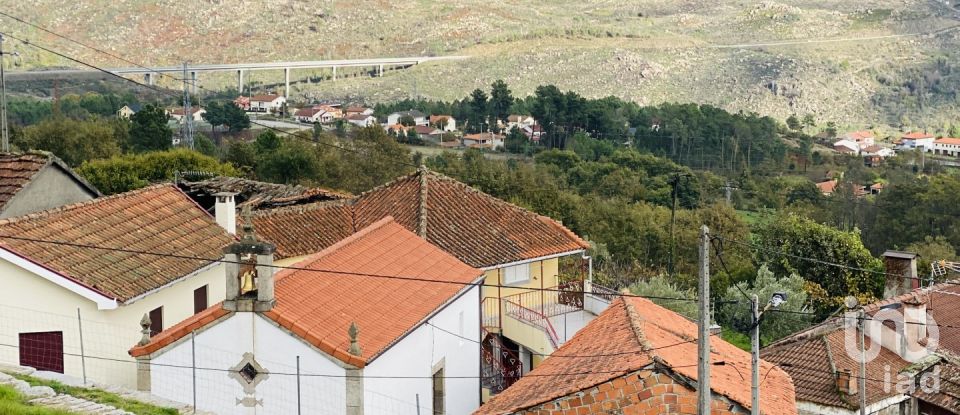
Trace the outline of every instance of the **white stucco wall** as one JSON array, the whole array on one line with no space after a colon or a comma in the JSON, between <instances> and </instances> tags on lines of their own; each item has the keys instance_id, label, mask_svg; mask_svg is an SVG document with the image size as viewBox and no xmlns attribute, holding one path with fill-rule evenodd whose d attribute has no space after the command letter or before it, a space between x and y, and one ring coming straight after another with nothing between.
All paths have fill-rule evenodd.
<instances>
[{"instance_id":1,"label":"white stucco wall","mask_svg":"<svg viewBox=\"0 0 960 415\"><path fill-rule=\"evenodd\" d=\"M445 415L470 414L480 406L480 366L479 287L472 287L434 316L380 356L364 369L364 398L365 414L405 414L416 415L416 400L418 395L422 414L432 414L433 392L431 376L439 365L443 365L445 380ZM378 376L401 376L416 377L419 379L399 379L375 378ZM465 337L474 341L462 339L458 336Z\"/></svg>"},{"instance_id":2,"label":"white stucco wall","mask_svg":"<svg viewBox=\"0 0 960 415\"><path fill-rule=\"evenodd\" d=\"M151 371L152 393L165 398L186 403L192 403L194 387L194 372L191 368L194 350L196 361L196 396L198 409L211 411L221 415L297 414L297 356L300 356L300 403L303 414L329 414L336 415L345 413L345 372L343 368L305 343L256 313L236 313L226 319L196 334L194 338L187 337L152 360ZM229 377L228 370L240 362L245 352L252 352L257 362L271 374L256 387L255 398L262 401L262 406L251 408L237 404L237 400L246 398L241 384Z\"/></svg>"},{"instance_id":3,"label":"white stucco wall","mask_svg":"<svg viewBox=\"0 0 960 415\"><path fill-rule=\"evenodd\" d=\"M127 352L141 337L139 322L143 315L156 307L163 306L164 329L171 326L193 314L193 290L208 284L208 302L212 305L224 299L225 282L223 265L216 264L196 274L180 280L128 304L122 304L114 310L98 310L94 302L7 261L0 259L0 270L7 292L17 294L5 296L0 300L0 349L0 363L19 364L18 337L19 333L63 331L65 373L80 378L83 374L78 317L78 309L82 320L83 340L87 379L131 388L136 386L136 366Z\"/></svg>"}]
</instances>

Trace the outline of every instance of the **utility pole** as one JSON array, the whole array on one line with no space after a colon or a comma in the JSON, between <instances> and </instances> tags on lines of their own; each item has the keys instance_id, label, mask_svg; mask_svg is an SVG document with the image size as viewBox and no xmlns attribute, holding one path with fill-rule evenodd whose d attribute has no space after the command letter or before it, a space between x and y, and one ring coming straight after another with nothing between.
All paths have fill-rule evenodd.
<instances>
[{"instance_id":1,"label":"utility pole","mask_svg":"<svg viewBox=\"0 0 960 415\"><path fill-rule=\"evenodd\" d=\"M725 193L725 197L727 204L731 204L731 197L732 195L731 188L729 180L727 180L724 189Z\"/></svg>"},{"instance_id":2,"label":"utility pole","mask_svg":"<svg viewBox=\"0 0 960 415\"><path fill-rule=\"evenodd\" d=\"M5 153L10 152L10 148L8 127L7 112L6 93L4 70L5 63L3 57L7 54L3 50L4 37L0 34L0 119L2 119L2 144L0 144L0 149Z\"/></svg>"},{"instance_id":3,"label":"utility pole","mask_svg":"<svg viewBox=\"0 0 960 415\"><path fill-rule=\"evenodd\" d=\"M711 404L710 371L710 312L709 247L710 243L709 228L703 224L700 233L699 270L698 305L699 309L698 322L698 370L697 374L698 410L698 415L709 415Z\"/></svg>"},{"instance_id":4,"label":"utility pole","mask_svg":"<svg viewBox=\"0 0 960 415\"><path fill-rule=\"evenodd\" d=\"M188 77L188 71L187 62L183 62L183 110L184 122L181 126L181 137L187 147L193 149L194 145L193 128L193 113L190 101L190 91Z\"/></svg>"},{"instance_id":5,"label":"utility pole","mask_svg":"<svg viewBox=\"0 0 960 415\"><path fill-rule=\"evenodd\" d=\"M860 349L859 373L858 382L860 402L860 415L867 415L866 400L866 366L865 343L864 311L862 307L859 308L857 316L857 323L859 331Z\"/></svg>"},{"instance_id":6,"label":"utility pole","mask_svg":"<svg viewBox=\"0 0 960 415\"><path fill-rule=\"evenodd\" d=\"M760 415L759 374L759 364L760 344L759 337L760 315L757 295L753 294L750 299L751 303L752 326L751 335L751 382L752 402L751 415Z\"/></svg>"}]
</instances>

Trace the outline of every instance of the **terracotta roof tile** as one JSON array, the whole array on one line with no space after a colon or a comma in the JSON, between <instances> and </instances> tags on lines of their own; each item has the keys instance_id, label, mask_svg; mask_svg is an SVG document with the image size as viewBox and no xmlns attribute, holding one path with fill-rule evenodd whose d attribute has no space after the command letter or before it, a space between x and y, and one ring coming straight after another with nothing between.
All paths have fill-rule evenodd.
<instances>
[{"instance_id":1,"label":"terracotta roof tile","mask_svg":"<svg viewBox=\"0 0 960 415\"><path fill-rule=\"evenodd\" d=\"M228 176L217 176L195 181L182 180L177 183L179 187L208 211L214 207L214 194L222 192L236 193L235 198L238 208L248 204L255 209L261 209L331 200L347 199L353 197L351 194L318 187L311 188L298 185L292 185L278 184Z\"/></svg>"},{"instance_id":2,"label":"terracotta roof tile","mask_svg":"<svg viewBox=\"0 0 960 415\"><path fill-rule=\"evenodd\" d=\"M168 184L155 186L36 213L17 218L0 221L0 235L41 240L66 241L76 244L205 258L221 258L221 248L234 240L213 218L173 185ZM30 241L0 237L0 246L110 297L125 301L176 280L206 265L211 262L154 255L147 255Z\"/></svg>"},{"instance_id":3,"label":"terracotta roof tile","mask_svg":"<svg viewBox=\"0 0 960 415\"><path fill-rule=\"evenodd\" d=\"M278 255L285 257L303 255L318 251L355 231L390 215L410 231L418 233L423 229L429 242L442 248L464 262L478 268L486 267L585 249L589 247L588 243L559 223L483 193L448 177L428 171L421 171L401 178L365 193L348 203L319 203L302 206L299 210L294 207L258 211L253 221L261 237L277 246Z\"/></svg>"},{"instance_id":4,"label":"terracotta roof tile","mask_svg":"<svg viewBox=\"0 0 960 415\"><path fill-rule=\"evenodd\" d=\"M933 138L934 136L931 134L929 134L921 132L912 132L902 136L902 139L914 140L921 139Z\"/></svg>"},{"instance_id":5,"label":"terracotta roof tile","mask_svg":"<svg viewBox=\"0 0 960 415\"><path fill-rule=\"evenodd\" d=\"M697 376L697 329L696 324L648 300L640 298L622 298L613 302L610 307L590 323L531 372L531 376L525 376L481 407L475 414L502 414L511 413L580 391L647 366L657 359L680 375L695 380ZM711 370L711 389L748 408L751 404L751 386L741 375L750 374L750 354L720 339L711 339L712 362L725 361L724 365L714 366ZM761 398L762 413L795 414L796 410L792 381L786 373L766 362L761 362L761 373L768 373ZM565 355L578 357L559 357Z\"/></svg>"},{"instance_id":6,"label":"terracotta roof tile","mask_svg":"<svg viewBox=\"0 0 960 415\"><path fill-rule=\"evenodd\" d=\"M48 165L56 165L96 196L100 195L99 191L73 172L68 166L51 154L43 152L29 152L27 153L0 153L0 210L2 210L5 204L10 200L32 180L35 175Z\"/></svg>"},{"instance_id":7,"label":"terracotta roof tile","mask_svg":"<svg viewBox=\"0 0 960 415\"><path fill-rule=\"evenodd\" d=\"M950 138L944 137L946 138L942 138L935 140L934 144L947 145L960 145L960 138Z\"/></svg>"},{"instance_id":8,"label":"terracotta roof tile","mask_svg":"<svg viewBox=\"0 0 960 415\"><path fill-rule=\"evenodd\" d=\"M276 307L263 314L330 355L347 363L362 367L374 359L402 336L421 324L423 320L482 276L482 272L463 263L404 228L388 217L381 220L297 264L296 268L308 268L312 270L285 269L276 275ZM149 345L132 348L130 352L135 357L153 353L184 335L171 328L154 337ZM347 331L351 323L356 323L360 331L358 338L362 351L361 357L348 354L349 340ZM191 331L200 328L196 324L208 315L224 312L209 309L194 317L194 323L187 324ZM445 284L412 281L407 278L451 281ZM344 273L399 276L406 279L392 279Z\"/></svg>"}]
</instances>

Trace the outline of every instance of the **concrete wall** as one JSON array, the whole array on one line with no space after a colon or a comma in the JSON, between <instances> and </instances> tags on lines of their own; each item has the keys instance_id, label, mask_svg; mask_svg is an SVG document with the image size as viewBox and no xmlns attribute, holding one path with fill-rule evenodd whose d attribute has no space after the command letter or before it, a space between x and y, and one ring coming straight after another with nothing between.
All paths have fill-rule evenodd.
<instances>
[{"instance_id":1,"label":"concrete wall","mask_svg":"<svg viewBox=\"0 0 960 415\"><path fill-rule=\"evenodd\" d=\"M340 365L256 313L237 313L197 333L193 339L187 337L152 360L151 373L152 394L179 402L192 403L194 395L194 371L190 368L195 359L197 367L203 368L196 371L196 392L197 408L223 415L296 414L298 402L297 387L297 356L300 356L300 389L299 400L303 414L345 414L345 371ZM269 373L267 378L257 385L253 396L261 404L256 409L240 405L236 402L247 397L240 383L229 376L228 370L240 362L245 352L253 353L255 360Z\"/></svg>"},{"instance_id":2,"label":"concrete wall","mask_svg":"<svg viewBox=\"0 0 960 415\"><path fill-rule=\"evenodd\" d=\"M421 414L432 414L433 397L431 376L439 366L444 367L445 411L446 415L463 415L471 413L480 406L480 363L479 296L478 289L474 286L428 321L372 362L364 371L364 393L365 414L400 414L417 415L416 400L419 394ZM373 378L377 376L415 376L421 379L399 379Z\"/></svg>"},{"instance_id":3,"label":"concrete wall","mask_svg":"<svg viewBox=\"0 0 960 415\"><path fill-rule=\"evenodd\" d=\"M93 199L95 195L65 172L58 167L49 166L37 173L30 183L5 204L0 215L0 219L19 216L65 205Z\"/></svg>"},{"instance_id":4,"label":"concrete wall","mask_svg":"<svg viewBox=\"0 0 960 415\"><path fill-rule=\"evenodd\" d=\"M207 284L209 304L214 304L224 299L225 281L223 265L215 265L135 301L112 310L98 310L94 302L5 260L0 259L0 273L3 277L6 292L22 294L5 296L0 302L0 343L7 346L0 346L0 363L19 364L18 333L62 331L64 340L64 368L67 375L82 377L80 330L82 324L83 334L83 356L90 356L85 360L88 379L132 388L136 387L136 367L127 352L141 338L139 322L143 315L159 306L163 307L164 328L169 327L193 314L193 290ZM83 322L78 323L78 309Z\"/></svg>"}]
</instances>

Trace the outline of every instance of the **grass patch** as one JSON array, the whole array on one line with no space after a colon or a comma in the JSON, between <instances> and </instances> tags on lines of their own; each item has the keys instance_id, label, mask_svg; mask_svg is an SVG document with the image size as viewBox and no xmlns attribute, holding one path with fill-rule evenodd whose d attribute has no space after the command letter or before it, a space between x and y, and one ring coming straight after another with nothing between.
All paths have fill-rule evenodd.
<instances>
[{"instance_id":1,"label":"grass patch","mask_svg":"<svg viewBox=\"0 0 960 415\"><path fill-rule=\"evenodd\" d=\"M73 415L74 413L63 410L40 407L27 404L24 399L14 388L7 385L0 385L0 414L40 415Z\"/></svg>"},{"instance_id":2,"label":"grass patch","mask_svg":"<svg viewBox=\"0 0 960 415\"><path fill-rule=\"evenodd\" d=\"M113 393L100 390L82 387L68 386L56 381L36 378L30 376L15 374L11 375L25 381L34 386L49 386L59 394L65 394L98 403L107 405L139 415L179 415L177 409L160 407L153 405L122 397ZM8 413L1 410L0 413Z\"/></svg>"}]
</instances>

